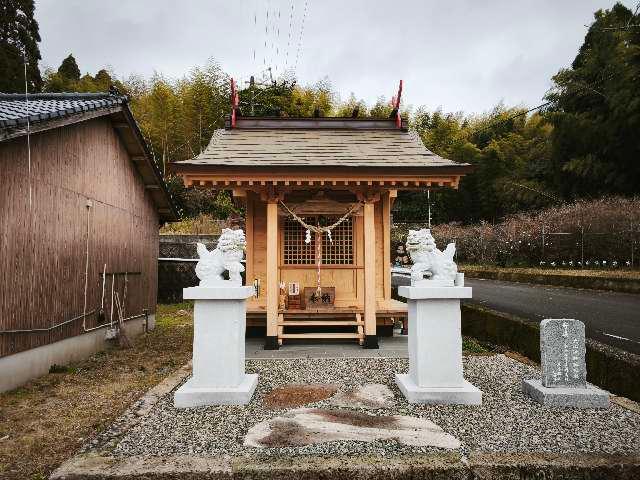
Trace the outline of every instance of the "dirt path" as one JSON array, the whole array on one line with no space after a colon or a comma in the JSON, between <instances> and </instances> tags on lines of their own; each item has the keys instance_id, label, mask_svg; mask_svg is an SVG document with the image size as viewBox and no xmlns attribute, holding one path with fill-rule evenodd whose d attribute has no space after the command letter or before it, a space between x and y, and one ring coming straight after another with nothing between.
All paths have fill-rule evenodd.
<instances>
[{"instance_id":1,"label":"dirt path","mask_svg":"<svg viewBox=\"0 0 640 480\"><path fill-rule=\"evenodd\" d=\"M89 438L109 425L133 402L150 388L190 359L193 326L190 305L158 306L156 330L134 340L133 348L124 350L117 348L96 354L86 361L73 364L60 373L51 373L20 388L0 395L0 476L3 480L16 479L45 479L54 468L71 455Z\"/></svg>"}]
</instances>

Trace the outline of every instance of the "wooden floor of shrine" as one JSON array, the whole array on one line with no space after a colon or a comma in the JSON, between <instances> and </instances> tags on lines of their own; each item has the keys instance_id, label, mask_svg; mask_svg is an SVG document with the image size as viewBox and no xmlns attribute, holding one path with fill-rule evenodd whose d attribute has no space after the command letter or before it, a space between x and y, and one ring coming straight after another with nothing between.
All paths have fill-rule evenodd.
<instances>
[{"instance_id":1,"label":"wooden floor of shrine","mask_svg":"<svg viewBox=\"0 0 640 480\"><path fill-rule=\"evenodd\" d=\"M351 306L349 307L315 308L303 309L279 309L278 314L278 343L282 345L285 339L337 339L342 340L353 339L362 344L364 340L364 307ZM388 300L383 303L379 303L376 310L376 326L389 329L398 321L406 322L407 314L407 304L396 300ZM259 305L248 303L247 308L247 327L266 327L266 307Z\"/></svg>"}]
</instances>

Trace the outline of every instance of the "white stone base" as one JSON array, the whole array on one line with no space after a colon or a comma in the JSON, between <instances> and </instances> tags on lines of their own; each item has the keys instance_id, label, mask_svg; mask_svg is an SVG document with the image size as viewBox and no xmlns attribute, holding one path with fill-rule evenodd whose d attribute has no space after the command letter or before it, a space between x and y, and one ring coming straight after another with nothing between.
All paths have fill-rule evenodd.
<instances>
[{"instance_id":1,"label":"white stone base","mask_svg":"<svg viewBox=\"0 0 640 480\"><path fill-rule=\"evenodd\" d=\"M214 388L210 387L192 386L193 378L188 381L179 388L174 394L174 406L177 408L187 408L211 405L245 405L250 401L258 382L258 374L246 374L244 381L237 387Z\"/></svg>"},{"instance_id":2,"label":"white stone base","mask_svg":"<svg viewBox=\"0 0 640 480\"><path fill-rule=\"evenodd\" d=\"M481 405L482 401L482 392L472 384L465 380L463 387L420 387L406 374L396 374L395 379L397 385L409 403L430 404L449 404L472 405Z\"/></svg>"},{"instance_id":3,"label":"white stone base","mask_svg":"<svg viewBox=\"0 0 640 480\"><path fill-rule=\"evenodd\" d=\"M609 393L594 386L589 384L585 388L577 387L557 387L549 388L543 386L540 380L523 380L522 387L524 393L539 403L549 406L560 407L587 408L608 408L609 404Z\"/></svg>"}]
</instances>

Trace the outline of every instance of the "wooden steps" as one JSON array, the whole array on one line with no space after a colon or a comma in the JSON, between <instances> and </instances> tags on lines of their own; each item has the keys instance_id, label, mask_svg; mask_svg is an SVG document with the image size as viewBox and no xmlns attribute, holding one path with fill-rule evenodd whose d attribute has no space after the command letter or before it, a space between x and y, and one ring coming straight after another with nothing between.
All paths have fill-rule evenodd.
<instances>
[{"instance_id":1,"label":"wooden steps","mask_svg":"<svg viewBox=\"0 0 640 480\"><path fill-rule=\"evenodd\" d=\"M361 346L364 342L364 323L360 312L353 312L335 311L330 315L326 315L325 319L319 320L317 314L310 312L308 317L313 318L308 320L300 317L303 312L297 312L292 315L293 319L286 319L286 313L280 313L278 316L277 332L279 345L282 345L284 339L353 339L358 341ZM324 331L320 328L319 331L300 333L295 333L285 332L285 328L289 327L335 327L355 327L355 332L330 332ZM352 316L354 320L344 320Z\"/></svg>"},{"instance_id":2,"label":"wooden steps","mask_svg":"<svg viewBox=\"0 0 640 480\"><path fill-rule=\"evenodd\" d=\"M361 322L341 320L329 320L325 321L319 320L288 320L283 322L279 322L277 326L352 326L365 325Z\"/></svg>"},{"instance_id":3,"label":"wooden steps","mask_svg":"<svg viewBox=\"0 0 640 480\"><path fill-rule=\"evenodd\" d=\"M301 333L297 334L289 333L284 333L280 335L280 338L285 339L312 339L310 338L319 339L347 339L351 338L355 339L359 339L360 335L357 333Z\"/></svg>"}]
</instances>

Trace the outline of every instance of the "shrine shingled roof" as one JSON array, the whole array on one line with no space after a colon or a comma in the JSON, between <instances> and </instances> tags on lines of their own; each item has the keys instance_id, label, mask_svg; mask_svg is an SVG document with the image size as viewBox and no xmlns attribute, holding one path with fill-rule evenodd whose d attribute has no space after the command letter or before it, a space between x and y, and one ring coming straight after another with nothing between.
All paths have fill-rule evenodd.
<instances>
[{"instance_id":1,"label":"shrine shingled roof","mask_svg":"<svg viewBox=\"0 0 640 480\"><path fill-rule=\"evenodd\" d=\"M271 167L275 166L356 167L462 167L468 166L441 157L428 150L416 133L396 126L395 120L385 119L317 118L302 119L284 118L259 118L245 117L237 120L237 127L216 130L207 148L195 158L175 163L179 170L193 166L222 166Z\"/></svg>"}]
</instances>

